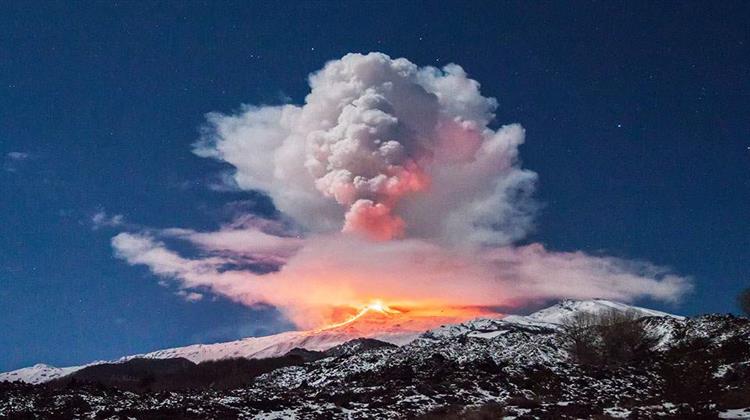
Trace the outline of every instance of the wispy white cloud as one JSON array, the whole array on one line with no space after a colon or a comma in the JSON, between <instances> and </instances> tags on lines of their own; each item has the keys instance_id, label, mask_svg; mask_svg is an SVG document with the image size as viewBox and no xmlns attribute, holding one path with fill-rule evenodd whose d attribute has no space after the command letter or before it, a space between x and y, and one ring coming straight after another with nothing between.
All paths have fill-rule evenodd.
<instances>
[{"instance_id":1,"label":"wispy white cloud","mask_svg":"<svg viewBox=\"0 0 750 420\"><path fill-rule=\"evenodd\" d=\"M282 264L302 246L303 242L301 238L286 233L281 223L255 217L244 217L222 227L218 231L201 232L190 229L172 228L159 231L160 236L175 238L187 241L206 253L222 256L239 264L252 263L261 263Z\"/></svg>"},{"instance_id":2,"label":"wispy white cloud","mask_svg":"<svg viewBox=\"0 0 750 420\"><path fill-rule=\"evenodd\" d=\"M175 294L183 299L188 302L197 302L203 299L204 295L200 293L194 292L189 292L184 290L180 290L175 293Z\"/></svg>"},{"instance_id":3,"label":"wispy white cloud","mask_svg":"<svg viewBox=\"0 0 750 420\"><path fill-rule=\"evenodd\" d=\"M232 192L243 191L239 186L236 181L233 173L225 171L220 172L214 177L207 182L207 186L210 190L218 192Z\"/></svg>"},{"instance_id":4,"label":"wispy white cloud","mask_svg":"<svg viewBox=\"0 0 750 420\"><path fill-rule=\"evenodd\" d=\"M125 225L125 219L123 215L120 214L108 215L105 211L101 210L94 214L91 218L92 229L94 230L106 227L120 227Z\"/></svg>"},{"instance_id":5,"label":"wispy white cloud","mask_svg":"<svg viewBox=\"0 0 750 420\"><path fill-rule=\"evenodd\" d=\"M13 151L7 153L4 158L2 167L4 171L9 172L17 172L20 168L23 163L34 157L30 153L26 152L17 151Z\"/></svg>"},{"instance_id":6,"label":"wispy white cloud","mask_svg":"<svg viewBox=\"0 0 750 420\"><path fill-rule=\"evenodd\" d=\"M10 160L20 161L28 159L30 156L28 153L24 152L10 152L6 155Z\"/></svg>"}]
</instances>

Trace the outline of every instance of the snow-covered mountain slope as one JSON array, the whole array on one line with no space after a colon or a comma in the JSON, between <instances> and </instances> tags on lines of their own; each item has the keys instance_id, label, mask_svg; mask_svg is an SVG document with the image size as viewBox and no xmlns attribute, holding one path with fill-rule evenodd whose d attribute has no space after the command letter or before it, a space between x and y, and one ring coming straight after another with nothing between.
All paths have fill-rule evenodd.
<instances>
[{"instance_id":1,"label":"snow-covered mountain slope","mask_svg":"<svg viewBox=\"0 0 750 420\"><path fill-rule=\"evenodd\" d=\"M84 366L79 366L60 368L43 364L37 364L33 366L4 373L0 373L0 381L20 381L33 384L46 382L69 374L82 368Z\"/></svg>"},{"instance_id":2,"label":"snow-covered mountain slope","mask_svg":"<svg viewBox=\"0 0 750 420\"><path fill-rule=\"evenodd\" d=\"M136 358L164 359L181 357L197 363L205 361L239 357L248 358L262 358L282 356L294 348L323 351L357 338L372 338L400 346L410 343L420 336L426 339L436 339L467 334L472 337L492 338L523 326L526 330L543 331L555 327L576 312L587 312L596 313L610 309L635 311L645 316L668 317L679 320L683 317L606 300L593 300L579 301L567 300L527 316L510 315L504 318L483 318L458 324L447 324L424 333L423 322L417 323L407 319L395 318L375 313L365 316L353 323L330 329L315 331L295 331L260 337L253 337L229 342L210 344L199 344L160 350L148 353L126 356L117 360L122 362ZM34 366L0 374L0 381L20 381L35 384L58 378L99 362L84 365L61 368L40 364Z\"/></svg>"},{"instance_id":3,"label":"snow-covered mountain slope","mask_svg":"<svg viewBox=\"0 0 750 420\"><path fill-rule=\"evenodd\" d=\"M401 347L367 340L355 340L303 363L288 364L268 370L236 388L192 387L174 392L148 388L145 392L131 392L115 387L93 386L84 382L39 387L21 383L0 383L0 416L21 417L30 415L69 418L106 418L122 416L141 418L267 418L404 419L429 414L428 418L532 418L549 419L610 418L737 418L750 410L750 320L730 315L709 315L686 318L645 310L634 325L647 335L616 334L618 325L601 325L593 331L598 337L589 342L597 357L582 360L568 330L557 324L578 311L635 310L628 306L602 300L579 302L567 301L531 315L491 319L481 319L434 328ZM288 340L304 340L304 333L260 340L272 351L280 351ZM347 325L347 334L358 328Z\"/></svg>"},{"instance_id":4,"label":"snow-covered mountain slope","mask_svg":"<svg viewBox=\"0 0 750 420\"><path fill-rule=\"evenodd\" d=\"M122 362L138 358L164 359L173 358L184 358L196 363L205 361L232 358L264 358L281 356L296 348L318 351L326 350L357 338L373 338L397 345L402 345L412 341L420 335L421 331L407 331L366 332L334 329L319 331L295 331L260 337L252 337L229 342L210 344L198 344L181 347L165 349L143 354L139 354L122 357L116 362ZM99 361L90 364L60 368L43 364L36 365L0 374L0 381L20 381L33 384L43 383L69 374L89 366L105 362Z\"/></svg>"},{"instance_id":5,"label":"snow-covered mountain slope","mask_svg":"<svg viewBox=\"0 0 750 420\"><path fill-rule=\"evenodd\" d=\"M471 418L460 410L468 406L487 406L492 411L476 418L667 418L671 419L724 417L733 410L750 406L750 320L729 315L710 315L692 318L656 316L651 312L638 321L655 338L664 333L668 339L650 352L629 362L591 365L576 363L571 356L565 332L555 323L529 322L528 317L520 317L522 322L482 319L432 330L408 345L356 353L344 359L326 358L308 365L285 367L261 376L244 392L278 398L287 389L294 390L294 400L305 401L295 409L286 408L290 414L306 415L311 405L348 408L343 414L329 418L410 418L434 409L433 418ZM574 306L590 309L611 306L608 302L576 302ZM546 310L542 313L556 321L561 320L558 310ZM569 301L557 307L571 306Z\"/></svg>"},{"instance_id":6,"label":"snow-covered mountain slope","mask_svg":"<svg viewBox=\"0 0 750 420\"><path fill-rule=\"evenodd\" d=\"M509 315L504 317L476 319L461 323L445 325L426 332L423 337L435 339L466 335L471 337L492 338L505 333L509 330L515 330L522 327L529 331L547 331L557 329L567 320L578 313L600 314L604 312L613 310L625 312L633 312L642 317L655 317L673 320L685 320L682 316L602 299L580 300L567 300L525 316L519 315Z\"/></svg>"},{"instance_id":7,"label":"snow-covered mountain slope","mask_svg":"<svg viewBox=\"0 0 750 420\"><path fill-rule=\"evenodd\" d=\"M355 323L334 328L314 331L294 331L260 337L251 337L235 341L210 344L198 344L181 347L158 350L153 352L122 357L114 362L123 362L137 358L165 359L170 358L184 358L196 363L205 361L232 358L263 358L283 356L295 347L315 351L323 351L357 338L371 338L397 345L403 345L412 341L424 332L404 320L392 319L388 316L374 313L361 318ZM61 368L40 364L0 374L0 381L19 381L34 384L43 383L69 374L89 366L106 362L98 361L88 364Z\"/></svg>"},{"instance_id":8,"label":"snow-covered mountain slope","mask_svg":"<svg viewBox=\"0 0 750 420\"><path fill-rule=\"evenodd\" d=\"M124 357L121 361L129 360L135 358L156 358L161 359L182 357L197 363L205 361L239 357L250 358L264 358L281 356L296 348L317 351L322 351L344 343L356 338L372 338L398 345L406 344L419 336L420 332L408 331L398 332L353 334L346 331L330 330L322 331L299 331L283 333L264 337L253 337L230 342L204 345L200 344L183 347L161 350L149 353Z\"/></svg>"},{"instance_id":9,"label":"snow-covered mountain slope","mask_svg":"<svg viewBox=\"0 0 750 420\"><path fill-rule=\"evenodd\" d=\"M658 317L670 317L678 319L684 319L684 317L650 309L625 304L608 300L598 299L581 301L571 300L565 300L548 308L540 310L524 318L534 321L558 324L562 323L573 315L580 312L595 314L613 310L625 312L627 311L634 312L643 317L651 316ZM508 322L514 319L509 317Z\"/></svg>"}]
</instances>

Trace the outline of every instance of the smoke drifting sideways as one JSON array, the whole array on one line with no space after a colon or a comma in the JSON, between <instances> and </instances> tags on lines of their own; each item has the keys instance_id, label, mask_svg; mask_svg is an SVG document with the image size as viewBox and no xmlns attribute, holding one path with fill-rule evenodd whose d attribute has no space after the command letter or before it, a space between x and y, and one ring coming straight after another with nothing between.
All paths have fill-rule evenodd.
<instances>
[{"instance_id":1,"label":"smoke drifting sideways","mask_svg":"<svg viewBox=\"0 0 750 420\"><path fill-rule=\"evenodd\" d=\"M245 106L236 114L211 113L193 153L227 162L235 168L234 181L242 189L260 191L270 196L278 210L297 224L305 235L292 234L284 224L247 215L213 232L173 229L122 232L111 240L116 255L129 263L146 265L157 276L173 279L181 289L209 292L249 305L272 304L303 329L341 321L342 308L358 309L376 300L404 308L440 308L457 310L467 318L493 307L520 306L530 301L560 298L608 298L626 301L646 297L674 302L691 289L690 280L648 263L590 255L580 252L553 252L538 244L513 246L531 231L538 206L533 197L537 174L520 166L519 147L524 141L524 129L516 123L492 129L496 99L482 96L479 83L469 78L461 67L452 63L442 69L418 66L403 58L393 59L381 53L349 54L309 76L310 91L302 105ZM187 258L168 248L166 239L186 241L200 250L199 257ZM251 269L257 263L272 264L270 273Z\"/></svg>"}]
</instances>

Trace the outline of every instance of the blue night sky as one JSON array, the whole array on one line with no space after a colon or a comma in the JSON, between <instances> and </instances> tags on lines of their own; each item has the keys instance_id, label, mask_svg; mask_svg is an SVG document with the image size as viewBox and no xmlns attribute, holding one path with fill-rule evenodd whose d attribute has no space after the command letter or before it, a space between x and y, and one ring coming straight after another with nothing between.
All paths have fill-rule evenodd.
<instances>
[{"instance_id":1,"label":"blue night sky","mask_svg":"<svg viewBox=\"0 0 750 420\"><path fill-rule=\"evenodd\" d=\"M597 253L661 264L693 279L694 290L677 304L639 300L643 305L683 314L736 311L735 297L750 281L750 2L459 2L368 2L283 4L279 2L15 2L0 3L0 284L0 372L42 362L60 366L189 344L268 334L292 328L272 307L251 309L218 297L187 303L142 266L132 266L114 257L110 240L119 230L106 227L94 228L90 220L98 213L121 214L129 222L156 228L214 229L240 210L268 217L276 212L270 199L258 193L218 190L219 176L229 165L194 155L190 150L209 111L231 112L244 103L261 104L301 103L309 90L305 76L346 53L378 51L422 65L460 64L482 87L482 94L498 98L497 123L520 122L527 130L527 141L521 148L522 165L540 174L536 197L544 205L529 241L541 242L553 250Z\"/></svg>"}]
</instances>

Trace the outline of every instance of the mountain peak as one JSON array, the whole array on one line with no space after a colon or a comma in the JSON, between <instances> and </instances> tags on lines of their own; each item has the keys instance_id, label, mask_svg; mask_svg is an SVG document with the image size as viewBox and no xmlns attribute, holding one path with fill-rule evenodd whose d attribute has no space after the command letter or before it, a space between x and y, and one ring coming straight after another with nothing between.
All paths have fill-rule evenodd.
<instances>
[{"instance_id":1,"label":"mountain peak","mask_svg":"<svg viewBox=\"0 0 750 420\"><path fill-rule=\"evenodd\" d=\"M540 322L544 322L556 324L561 324L576 313L587 313L596 314L613 310L625 312L626 311L632 311L637 313L642 316L669 317L679 319L683 319L684 317L668 313L627 304L604 299L577 300L569 299L565 299L556 304L528 315L525 318Z\"/></svg>"}]
</instances>

